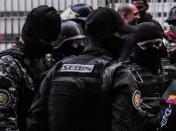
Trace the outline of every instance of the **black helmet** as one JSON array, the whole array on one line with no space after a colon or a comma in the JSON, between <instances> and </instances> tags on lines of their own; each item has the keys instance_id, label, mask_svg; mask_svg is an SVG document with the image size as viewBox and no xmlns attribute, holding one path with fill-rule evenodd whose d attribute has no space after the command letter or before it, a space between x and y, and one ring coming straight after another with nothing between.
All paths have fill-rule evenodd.
<instances>
[{"instance_id":1,"label":"black helmet","mask_svg":"<svg viewBox=\"0 0 176 131\"><path fill-rule=\"evenodd\" d=\"M82 3L81 4L77 4L73 5L68 8L63 12L61 14L61 18L64 20L68 19L72 19L75 20L73 19L84 21L86 20L89 13L93 11L93 9L90 5Z\"/></svg>"},{"instance_id":2,"label":"black helmet","mask_svg":"<svg viewBox=\"0 0 176 131\"><path fill-rule=\"evenodd\" d=\"M176 6L172 7L172 8L169 13L169 16L165 21L169 23L175 21L176 21Z\"/></svg>"},{"instance_id":3,"label":"black helmet","mask_svg":"<svg viewBox=\"0 0 176 131\"><path fill-rule=\"evenodd\" d=\"M87 38L84 35L82 30L80 26L76 22L68 20L63 20L61 24L61 29L60 34L56 43L55 44L54 49L57 49L61 47L61 45L62 47L64 43L69 41L82 39Z\"/></svg>"}]
</instances>

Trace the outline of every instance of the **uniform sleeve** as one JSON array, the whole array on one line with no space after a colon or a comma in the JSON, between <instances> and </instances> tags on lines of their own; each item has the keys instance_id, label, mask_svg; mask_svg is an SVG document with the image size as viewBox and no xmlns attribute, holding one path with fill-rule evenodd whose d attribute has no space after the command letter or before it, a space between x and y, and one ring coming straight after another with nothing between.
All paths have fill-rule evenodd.
<instances>
[{"instance_id":1,"label":"uniform sleeve","mask_svg":"<svg viewBox=\"0 0 176 131\"><path fill-rule=\"evenodd\" d=\"M0 59L0 131L18 131L17 120L17 105L18 99L17 92L18 80L20 79L18 76L18 68L15 62L12 58L5 57Z\"/></svg>"},{"instance_id":2,"label":"uniform sleeve","mask_svg":"<svg viewBox=\"0 0 176 131\"><path fill-rule=\"evenodd\" d=\"M27 122L27 131L48 131L48 98L49 86L49 82L51 78L53 71L55 67L53 67L47 74L43 81L42 82L40 87L38 91L30 108L28 113Z\"/></svg>"},{"instance_id":3,"label":"uniform sleeve","mask_svg":"<svg viewBox=\"0 0 176 131\"><path fill-rule=\"evenodd\" d=\"M169 131L176 130L176 124L175 126L176 118L176 80L175 80L170 84L165 92L162 97L165 103L165 106L162 108L161 113L160 129L159 131Z\"/></svg>"},{"instance_id":4,"label":"uniform sleeve","mask_svg":"<svg viewBox=\"0 0 176 131\"><path fill-rule=\"evenodd\" d=\"M136 87L135 83L129 71L123 68L119 68L119 69L115 71L114 78L113 91L112 113L112 131L128 131L131 129L133 122L134 116L137 111L137 109L135 109L132 103L132 98L134 90L135 92Z\"/></svg>"}]
</instances>

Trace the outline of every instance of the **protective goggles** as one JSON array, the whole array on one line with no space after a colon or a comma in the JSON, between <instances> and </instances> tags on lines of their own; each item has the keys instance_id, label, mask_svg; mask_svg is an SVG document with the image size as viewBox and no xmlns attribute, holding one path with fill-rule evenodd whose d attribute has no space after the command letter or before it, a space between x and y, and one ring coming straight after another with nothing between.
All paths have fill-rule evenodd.
<instances>
[{"instance_id":1,"label":"protective goggles","mask_svg":"<svg viewBox=\"0 0 176 131\"><path fill-rule=\"evenodd\" d=\"M157 49L161 47L163 43L163 40L161 39L152 39L154 40L149 40L141 42L138 42L137 45L143 50L145 50L151 47L153 47L157 48Z\"/></svg>"}]
</instances>

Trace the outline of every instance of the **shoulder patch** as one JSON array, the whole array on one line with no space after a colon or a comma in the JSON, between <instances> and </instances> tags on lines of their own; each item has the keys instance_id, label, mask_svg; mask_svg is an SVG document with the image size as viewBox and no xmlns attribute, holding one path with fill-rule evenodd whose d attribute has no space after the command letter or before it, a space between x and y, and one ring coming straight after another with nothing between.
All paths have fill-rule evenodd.
<instances>
[{"instance_id":1,"label":"shoulder patch","mask_svg":"<svg viewBox=\"0 0 176 131\"><path fill-rule=\"evenodd\" d=\"M72 72L87 73L91 73L93 71L94 67L94 65L89 65L75 64L63 64L60 71L63 72Z\"/></svg>"},{"instance_id":2,"label":"shoulder patch","mask_svg":"<svg viewBox=\"0 0 176 131\"><path fill-rule=\"evenodd\" d=\"M8 91L1 89L0 90L0 108L2 108L3 106L3 108L9 105L10 101L10 93L9 95Z\"/></svg>"},{"instance_id":3,"label":"shoulder patch","mask_svg":"<svg viewBox=\"0 0 176 131\"><path fill-rule=\"evenodd\" d=\"M132 101L133 105L137 110L141 110L140 104L142 103L141 96L141 92L138 90L137 90L133 93L132 97Z\"/></svg>"}]
</instances>

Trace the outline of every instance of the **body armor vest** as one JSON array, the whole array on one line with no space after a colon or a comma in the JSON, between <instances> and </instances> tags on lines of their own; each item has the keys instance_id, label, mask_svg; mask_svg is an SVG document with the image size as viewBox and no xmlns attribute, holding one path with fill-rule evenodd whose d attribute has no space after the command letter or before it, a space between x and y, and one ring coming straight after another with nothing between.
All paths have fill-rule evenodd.
<instances>
[{"instance_id":1,"label":"body armor vest","mask_svg":"<svg viewBox=\"0 0 176 131\"><path fill-rule=\"evenodd\" d=\"M69 130L73 129L78 131L85 130L83 131L91 130L95 130L96 127L102 127L101 130L110 130L106 123L111 121L111 115L108 114L111 112L111 108L112 98L112 93L109 87L112 85L113 80L110 76L114 73L115 69L120 68L121 65L112 63L112 59L108 59L107 57L101 58L97 58L88 56L87 59L88 62L84 63L84 62L77 64L77 60L71 61L70 59L68 63L65 60L57 65L58 69L52 80L51 85L50 96L49 111L51 115L49 119L57 120L58 122L69 116L63 116L63 119L61 118L62 116L56 116L52 113L56 110L55 108L58 104L63 105L62 101L58 102L62 97L65 101L69 101L69 99L75 99L71 111L70 117L75 118L71 125L68 126ZM65 96L68 96L62 94L68 94L73 97L69 98ZM86 123L89 123L90 127L85 127ZM51 128L53 126L51 121L50 123ZM80 56L79 58L80 62L81 60ZM60 117L59 120L56 119ZM99 130L101 129L96 129Z\"/></svg>"}]
</instances>

